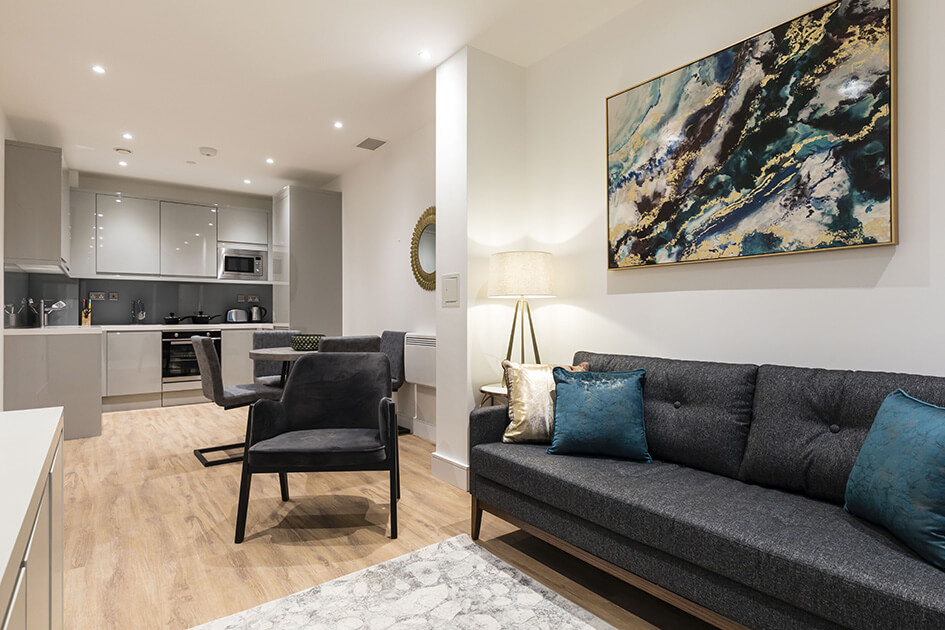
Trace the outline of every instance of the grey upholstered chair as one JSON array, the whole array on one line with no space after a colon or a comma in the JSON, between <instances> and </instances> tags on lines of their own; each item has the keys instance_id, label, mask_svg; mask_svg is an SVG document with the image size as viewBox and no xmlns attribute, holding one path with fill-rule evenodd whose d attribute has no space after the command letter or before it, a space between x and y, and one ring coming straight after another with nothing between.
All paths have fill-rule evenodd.
<instances>
[{"instance_id":1,"label":"grey upholstered chair","mask_svg":"<svg viewBox=\"0 0 945 630\"><path fill-rule=\"evenodd\" d=\"M387 355L390 361L392 384L392 391L396 392L403 385L405 372L404 365L404 344L406 332L394 331L383 331L381 336L380 347L380 351Z\"/></svg>"},{"instance_id":2,"label":"grey upholstered chair","mask_svg":"<svg viewBox=\"0 0 945 630\"><path fill-rule=\"evenodd\" d=\"M318 350L321 352L379 352L381 348L381 337L374 335L369 335L365 336L327 336L322 338L319 343Z\"/></svg>"},{"instance_id":3,"label":"grey upholstered chair","mask_svg":"<svg viewBox=\"0 0 945 630\"><path fill-rule=\"evenodd\" d=\"M200 336L194 336L190 338L194 348L200 373L203 395L225 409L229 409L251 405L261 399L278 400L282 394L282 388L259 384L249 384L224 387L220 362L212 338ZM209 453L244 447L244 442L225 445L195 449L194 454L205 467L241 461L243 456L237 456L209 461L204 454Z\"/></svg>"},{"instance_id":4,"label":"grey upholstered chair","mask_svg":"<svg viewBox=\"0 0 945 630\"><path fill-rule=\"evenodd\" d=\"M258 349L290 346L292 336L301 332L298 330L265 330L253 332L252 349ZM277 361L255 360L254 365L254 383L280 387L281 375L284 363Z\"/></svg>"},{"instance_id":5,"label":"grey upholstered chair","mask_svg":"<svg viewBox=\"0 0 945 630\"><path fill-rule=\"evenodd\" d=\"M235 542L241 543L244 537L252 474L278 472L283 502L289 500L287 473L330 471L390 471L390 516L391 538L397 538L397 501L400 492L396 415L391 393L389 361L383 353L334 353L318 352L301 357L291 371L280 402L261 400L251 408L247 430L238 507Z\"/></svg>"}]
</instances>

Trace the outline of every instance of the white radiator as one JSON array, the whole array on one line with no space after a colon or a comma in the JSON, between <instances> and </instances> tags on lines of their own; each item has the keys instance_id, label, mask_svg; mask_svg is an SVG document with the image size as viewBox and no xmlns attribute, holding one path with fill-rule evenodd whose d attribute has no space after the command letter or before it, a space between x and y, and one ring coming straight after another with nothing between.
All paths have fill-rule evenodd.
<instances>
[{"instance_id":1,"label":"white radiator","mask_svg":"<svg viewBox=\"0 0 945 630\"><path fill-rule=\"evenodd\" d=\"M407 333L405 337L404 359L405 371L405 381L416 384L436 388L436 336L417 333Z\"/></svg>"}]
</instances>

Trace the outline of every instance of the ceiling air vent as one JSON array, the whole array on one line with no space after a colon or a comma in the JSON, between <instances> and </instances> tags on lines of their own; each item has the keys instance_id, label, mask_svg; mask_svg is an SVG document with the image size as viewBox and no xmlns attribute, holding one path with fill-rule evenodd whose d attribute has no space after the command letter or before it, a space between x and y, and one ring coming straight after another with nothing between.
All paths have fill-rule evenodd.
<instances>
[{"instance_id":1,"label":"ceiling air vent","mask_svg":"<svg viewBox=\"0 0 945 630\"><path fill-rule=\"evenodd\" d=\"M360 143L356 145L359 148L365 149L373 151L386 144L386 141L368 137Z\"/></svg>"}]
</instances>

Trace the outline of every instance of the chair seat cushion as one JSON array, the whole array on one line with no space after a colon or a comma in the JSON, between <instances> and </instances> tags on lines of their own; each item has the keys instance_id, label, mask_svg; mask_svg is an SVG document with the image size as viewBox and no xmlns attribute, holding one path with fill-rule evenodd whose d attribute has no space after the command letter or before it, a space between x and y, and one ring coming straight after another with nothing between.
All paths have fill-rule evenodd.
<instances>
[{"instance_id":1,"label":"chair seat cushion","mask_svg":"<svg viewBox=\"0 0 945 630\"><path fill-rule=\"evenodd\" d=\"M228 409L252 404L259 400L280 400L282 396L282 389L262 384L251 383L249 384L240 384L223 388L223 408Z\"/></svg>"},{"instance_id":2,"label":"chair seat cushion","mask_svg":"<svg viewBox=\"0 0 945 630\"><path fill-rule=\"evenodd\" d=\"M291 431L257 443L250 447L248 457L249 464L256 467L321 468L360 466L381 463L386 459L385 448L376 429L327 428Z\"/></svg>"},{"instance_id":3,"label":"chair seat cushion","mask_svg":"<svg viewBox=\"0 0 945 630\"><path fill-rule=\"evenodd\" d=\"M278 387L280 390L284 387L281 383L281 374L275 374L277 375L259 376L255 377L254 380L255 384L259 385L263 385L271 387Z\"/></svg>"},{"instance_id":4,"label":"chair seat cushion","mask_svg":"<svg viewBox=\"0 0 945 630\"><path fill-rule=\"evenodd\" d=\"M922 560L887 533L844 511L840 506L661 461L648 464L611 458L546 454L540 445L491 443L476 446L471 450L470 472L628 537L846 627L945 628L945 573Z\"/></svg>"}]
</instances>

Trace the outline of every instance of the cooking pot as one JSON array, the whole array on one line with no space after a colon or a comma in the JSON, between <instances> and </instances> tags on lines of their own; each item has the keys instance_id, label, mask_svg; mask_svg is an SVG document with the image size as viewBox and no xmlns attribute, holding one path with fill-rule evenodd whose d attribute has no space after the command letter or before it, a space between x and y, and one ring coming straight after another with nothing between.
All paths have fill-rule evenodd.
<instances>
[{"instance_id":1,"label":"cooking pot","mask_svg":"<svg viewBox=\"0 0 945 630\"><path fill-rule=\"evenodd\" d=\"M255 305L250 308L250 321L257 322L262 322L264 319L268 311L265 307Z\"/></svg>"},{"instance_id":2,"label":"cooking pot","mask_svg":"<svg viewBox=\"0 0 945 630\"><path fill-rule=\"evenodd\" d=\"M169 315L164 317L164 324L169 325L174 325L179 324L183 321L187 319L191 319L191 316L182 316L184 317L176 316L172 311Z\"/></svg>"},{"instance_id":3,"label":"cooking pot","mask_svg":"<svg viewBox=\"0 0 945 630\"><path fill-rule=\"evenodd\" d=\"M226 321L232 323L237 322L245 322L249 321L249 315L246 310L242 309L229 309L226 314Z\"/></svg>"},{"instance_id":4,"label":"cooking pot","mask_svg":"<svg viewBox=\"0 0 945 630\"><path fill-rule=\"evenodd\" d=\"M205 324L209 324L211 320L221 316L219 315L207 315L202 311L198 311L198 313L194 315L190 316L193 323L198 325Z\"/></svg>"}]
</instances>

